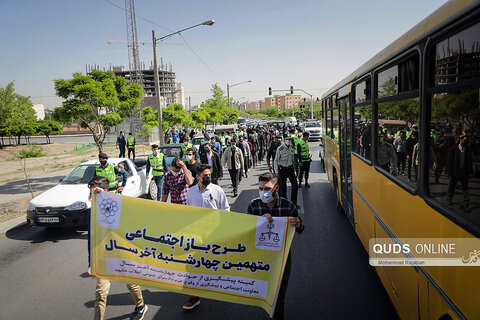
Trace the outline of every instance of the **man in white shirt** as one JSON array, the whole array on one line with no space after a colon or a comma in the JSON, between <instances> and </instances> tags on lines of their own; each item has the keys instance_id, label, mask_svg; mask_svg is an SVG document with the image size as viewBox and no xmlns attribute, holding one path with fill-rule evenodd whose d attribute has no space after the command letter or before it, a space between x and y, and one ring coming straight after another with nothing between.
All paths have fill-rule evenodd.
<instances>
[{"instance_id":1,"label":"man in white shirt","mask_svg":"<svg viewBox=\"0 0 480 320\"><path fill-rule=\"evenodd\" d=\"M223 190L220 186L211 183L211 167L206 164L202 164L197 167L196 176L198 184L190 188L187 192L187 205L192 206L230 211L230 207L228 203L227 198ZM189 300L184 304L183 309L190 310L194 308L200 304L200 298L196 296L191 296Z\"/></svg>"}]
</instances>

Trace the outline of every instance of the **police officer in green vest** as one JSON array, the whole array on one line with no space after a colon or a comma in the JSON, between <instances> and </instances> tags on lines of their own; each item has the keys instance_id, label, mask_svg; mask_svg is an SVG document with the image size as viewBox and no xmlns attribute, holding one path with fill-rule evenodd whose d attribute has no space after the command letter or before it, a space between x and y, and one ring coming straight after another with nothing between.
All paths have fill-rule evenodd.
<instances>
[{"instance_id":1,"label":"police officer in green vest","mask_svg":"<svg viewBox=\"0 0 480 320\"><path fill-rule=\"evenodd\" d=\"M162 196L163 182L163 178L166 171L166 164L165 157L162 152L161 154L158 149L158 145L154 144L152 146L152 154L149 155L146 167L146 180L149 181L149 177L150 167L152 170L152 178L155 182L157 187L157 201L160 201Z\"/></svg>"},{"instance_id":2,"label":"police officer in green vest","mask_svg":"<svg viewBox=\"0 0 480 320\"><path fill-rule=\"evenodd\" d=\"M308 182L310 167L311 157L309 151L309 147L308 142L309 134L308 132L304 132L301 140L297 144L297 149L300 172L298 177L299 181L299 187L301 187L303 176L305 176L305 187L309 188L310 186Z\"/></svg>"},{"instance_id":3,"label":"police officer in green vest","mask_svg":"<svg viewBox=\"0 0 480 320\"><path fill-rule=\"evenodd\" d=\"M127 141L128 155L129 160L130 158L130 154L133 153L133 162L135 159L135 138L130 131Z\"/></svg>"},{"instance_id":4,"label":"police officer in green vest","mask_svg":"<svg viewBox=\"0 0 480 320\"><path fill-rule=\"evenodd\" d=\"M300 142L301 139L302 141L302 133L303 135L302 129L299 128L297 131L297 134L295 134L295 129L292 129L291 131L292 143L295 151L294 152L294 167L295 173L297 176L299 175L298 164L299 163L298 158L298 151L297 147Z\"/></svg>"},{"instance_id":5,"label":"police officer in green vest","mask_svg":"<svg viewBox=\"0 0 480 320\"><path fill-rule=\"evenodd\" d=\"M189 144L189 138L190 137L186 136L182 145L181 148L180 156L185 163L187 162L186 154L188 149L193 148L193 146L190 142Z\"/></svg>"},{"instance_id":6,"label":"police officer in green vest","mask_svg":"<svg viewBox=\"0 0 480 320\"><path fill-rule=\"evenodd\" d=\"M124 189L127 183L128 173L124 169L119 166L117 166L108 163L108 155L102 151L98 156L99 158L100 166L96 167L95 174L97 176L101 176L107 178L109 182L109 191L114 192L121 193ZM117 180L118 175L122 175L123 179L122 186L119 187L119 183Z\"/></svg>"}]
</instances>

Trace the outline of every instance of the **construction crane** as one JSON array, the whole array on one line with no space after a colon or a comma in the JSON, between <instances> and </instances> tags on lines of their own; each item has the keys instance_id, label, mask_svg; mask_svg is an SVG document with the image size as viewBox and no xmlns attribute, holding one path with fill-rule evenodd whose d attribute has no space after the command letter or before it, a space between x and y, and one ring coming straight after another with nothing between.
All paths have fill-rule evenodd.
<instances>
[{"instance_id":1,"label":"construction crane","mask_svg":"<svg viewBox=\"0 0 480 320\"><path fill-rule=\"evenodd\" d=\"M141 69L139 53L138 44L138 40L136 24L136 20L134 0L125 0L126 23L127 33L127 43L129 64L130 76L130 82L137 83L143 86L143 79Z\"/></svg>"}]
</instances>

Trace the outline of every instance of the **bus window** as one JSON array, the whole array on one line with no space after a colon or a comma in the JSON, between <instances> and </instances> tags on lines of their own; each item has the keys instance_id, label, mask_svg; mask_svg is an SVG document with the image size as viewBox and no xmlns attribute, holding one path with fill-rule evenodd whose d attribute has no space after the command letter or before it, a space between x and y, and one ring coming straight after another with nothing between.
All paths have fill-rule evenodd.
<instances>
[{"instance_id":1,"label":"bus window","mask_svg":"<svg viewBox=\"0 0 480 320\"><path fill-rule=\"evenodd\" d=\"M431 120L429 175L429 187L431 196L436 200L442 203L476 224L480 226L480 111L479 88L440 93L432 95Z\"/></svg>"},{"instance_id":2,"label":"bus window","mask_svg":"<svg viewBox=\"0 0 480 320\"><path fill-rule=\"evenodd\" d=\"M327 135L330 137L332 137L332 110L327 110Z\"/></svg>"},{"instance_id":3,"label":"bus window","mask_svg":"<svg viewBox=\"0 0 480 320\"><path fill-rule=\"evenodd\" d=\"M337 141L338 141L339 135L339 111L338 106L337 108L332 110L332 138Z\"/></svg>"},{"instance_id":4,"label":"bus window","mask_svg":"<svg viewBox=\"0 0 480 320\"><path fill-rule=\"evenodd\" d=\"M369 78L368 80L364 81L361 82L356 85L354 90L355 94L355 104L362 103L363 103L370 100L370 86L371 82Z\"/></svg>"},{"instance_id":5,"label":"bus window","mask_svg":"<svg viewBox=\"0 0 480 320\"><path fill-rule=\"evenodd\" d=\"M398 94L398 66L396 65L388 69L379 73L377 80L378 86L377 90L378 94L378 98L393 96Z\"/></svg>"},{"instance_id":6,"label":"bus window","mask_svg":"<svg viewBox=\"0 0 480 320\"><path fill-rule=\"evenodd\" d=\"M468 79L476 78L480 77L480 63L479 54L480 50L479 46L480 36L480 24L476 24L438 43L435 48L435 85L440 85L462 81Z\"/></svg>"},{"instance_id":7,"label":"bus window","mask_svg":"<svg viewBox=\"0 0 480 320\"><path fill-rule=\"evenodd\" d=\"M354 137L353 152L368 160L372 160L371 152L372 140L372 108L371 104L366 106L354 106Z\"/></svg>"},{"instance_id":8,"label":"bus window","mask_svg":"<svg viewBox=\"0 0 480 320\"><path fill-rule=\"evenodd\" d=\"M377 147L377 162L380 167L389 172L395 175L401 180L407 184L415 187L418 180L418 169L420 150L419 139L420 106L418 98L414 98L382 103L378 103L378 115L379 143Z\"/></svg>"}]
</instances>

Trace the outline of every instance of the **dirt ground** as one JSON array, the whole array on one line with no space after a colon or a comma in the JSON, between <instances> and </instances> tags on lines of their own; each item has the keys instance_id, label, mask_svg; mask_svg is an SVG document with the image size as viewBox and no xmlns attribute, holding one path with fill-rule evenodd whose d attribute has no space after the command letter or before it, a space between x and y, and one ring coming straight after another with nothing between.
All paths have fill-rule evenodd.
<instances>
[{"instance_id":1,"label":"dirt ground","mask_svg":"<svg viewBox=\"0 0 480 320\"><path fill-rule=\"evenodd\" d=\"M0 183L3 183L21 179L25 179L25 175L22 166L24 164L29 177L40 177L46 173L72 168L81 163L89 160L94 159L98 156L98 150L96 146L92 146L88 147L84 145L72 143L54 143L52 144L40 145L46 155L42 157L24 159L19 161L18 153L22 149L28 148L27 146L7 147L0 149L0 163L7 166L8 170L3 170L2 174L0 177ZM116 154L114 146L110 145L105 147L104 151L111 154Z\"/></svg>"},{"instance_id":2,"label":"dirt ground","mask_svg":"<svg viewBox=\"0 0 480 320\"><path fill-rule=\"evenodd\" d=\"M31 200L31 197L29 197L25 199L20 201L11 202L6 204L0 205L0 223L6 221L17 218L18 217L27 215L26 214L26 209L30 200Z\"/></svg>"}]
</instances>

